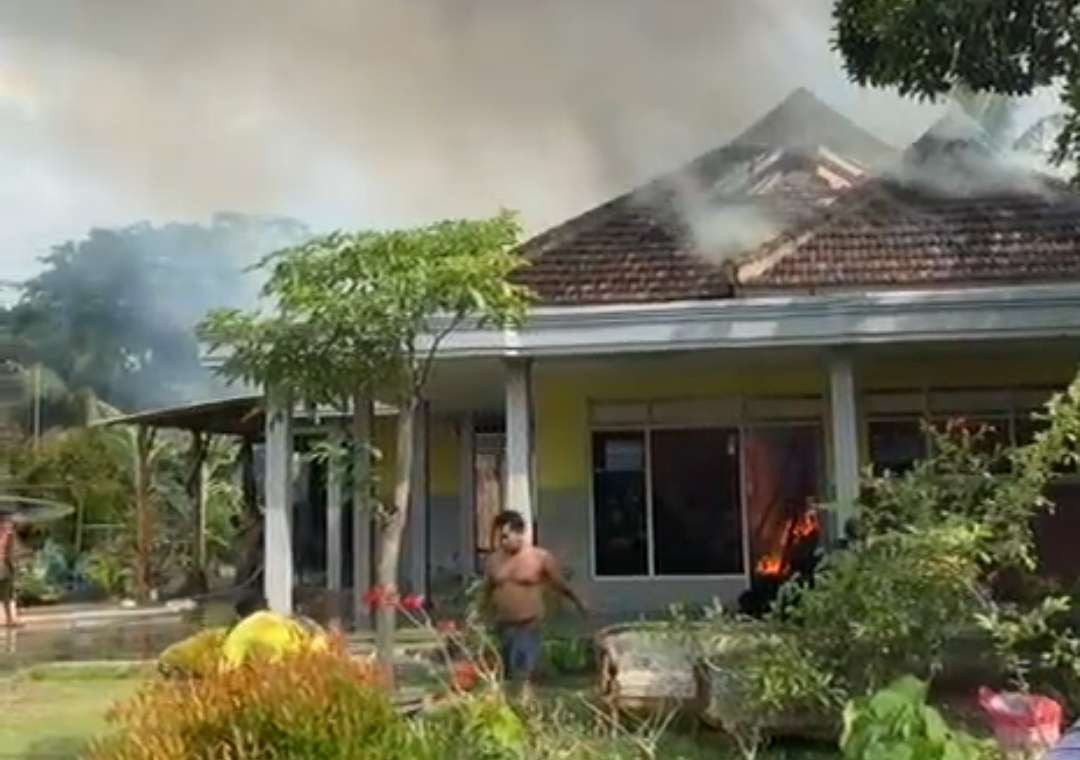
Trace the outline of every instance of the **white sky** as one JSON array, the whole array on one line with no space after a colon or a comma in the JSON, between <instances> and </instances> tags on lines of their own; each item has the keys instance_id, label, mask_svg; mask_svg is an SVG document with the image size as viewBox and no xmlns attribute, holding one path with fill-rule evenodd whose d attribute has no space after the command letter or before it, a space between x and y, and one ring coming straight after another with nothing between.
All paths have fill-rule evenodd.
<instances>
[{"instance_id":1,"label":"white sky","mask_svg":"<svg viewBox=\"0 0 1080 760\"><path fill-rule=\"evenodd\" d=\"M27 278L51 245L82 235L90 226L117 226L139 221L203 220L217 210L290 214L321 228L405 225L439 217L488 214L503 206L521 210L531 231L556 222L734 136L798 86L805 86L858 123L898 146L918 136L940 111L881 93L862 92L847 84L829 44L829 0L547 0L185 0L6 0L0 7L0 257L0 281Z\"/></svg>"}]
</instances>

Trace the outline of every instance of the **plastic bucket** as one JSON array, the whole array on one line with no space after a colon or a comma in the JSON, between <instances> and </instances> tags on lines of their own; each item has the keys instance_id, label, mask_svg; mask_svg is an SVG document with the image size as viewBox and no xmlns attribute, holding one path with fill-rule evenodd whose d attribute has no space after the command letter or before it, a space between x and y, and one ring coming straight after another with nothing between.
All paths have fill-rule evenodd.
<instances>
[{"instance_id":1,"label":"plastic bucket","mask_svg":"<svg viewBox=\"0 0 1080 760\"><path fill-rule=\"evenodd\" d=\"M1061 735L1062 709L1057 702L1045 696L1006 692L998 693L986 687L979 689L979 704L988 715L997 740L1005 751L1034 751L1050 749L1059 741Z\"/></svg>"}]
</instances>

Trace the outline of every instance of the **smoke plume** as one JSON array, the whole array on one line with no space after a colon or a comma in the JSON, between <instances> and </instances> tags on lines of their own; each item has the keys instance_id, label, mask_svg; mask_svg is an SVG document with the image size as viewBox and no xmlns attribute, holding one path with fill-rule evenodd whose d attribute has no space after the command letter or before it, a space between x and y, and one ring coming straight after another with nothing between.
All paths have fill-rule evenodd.
<instances>
[{"instance_id":1,"label":"smoke plume","mask_svg":"<svg viewBox=\"0 0 1080 760\"><path fill-rule=\"evenodd\" d=\"M736 2L628 0L412 0L408 2L249 0L149 3L142 0L12 0L0 6L0 158L9 169L0 181L0 197L11 222L0 234L4 255L0 278L22 278L33 271L33 257L93 226L122 226L140 218L160 222L206 218L216 210L285 214L318 228L403 225L446 216L487 214L503 206L520 209L530 231L546 227L730 139L798 86L805 86L868 129L898 146L908 143L933 119L934 111L883 93L864 92L846 84L830 45L830 0Z\"/></svg>"}]
</instances>

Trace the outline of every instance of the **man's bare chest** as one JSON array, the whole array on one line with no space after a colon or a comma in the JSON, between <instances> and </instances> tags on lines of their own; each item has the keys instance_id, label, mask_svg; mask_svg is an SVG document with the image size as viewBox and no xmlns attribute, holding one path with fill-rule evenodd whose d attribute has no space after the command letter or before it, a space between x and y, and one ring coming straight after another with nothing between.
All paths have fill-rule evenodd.
<instances>
[{"instance_id":1,"label":"man's bare chest","mask_svg":"<svg viewBox=\"0 0 1080 760\"><path fill-rule=\"evenodd\" d=\"M513 557L495 561L491 569L491 580L496 585L512 584L519 585L532 585L540 583L543 578L543 564L541 558L530 556L523 557Z\"/></svg>"}]
</instances>

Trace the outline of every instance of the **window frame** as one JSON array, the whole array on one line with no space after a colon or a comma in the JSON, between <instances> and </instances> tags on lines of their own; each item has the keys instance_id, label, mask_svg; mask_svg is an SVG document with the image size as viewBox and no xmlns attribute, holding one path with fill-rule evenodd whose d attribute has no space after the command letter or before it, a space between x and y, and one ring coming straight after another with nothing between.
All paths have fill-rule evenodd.
<instances>
[{"instance_id":1,"label":"window frame","mask_svg":"<svg viewBox=\"0 0 1080 760\"><path fill-rule=\"evenodd\" d=\"M748 523L746 439L752 428L795 426L813 427L820 432L824 467L828 470L830 444L825 415L827 407L821 395L808 394L788 397L756 397L726 396L686 399L589 400L585 427L588 481L587 485L589 564L589 580L597 583L734 581L751 582L753 564ZM729 429L735 433L738 451L739 509L742 550L742 573L690 575L660 575L655 573L655 549L652 456L652 432L659 430L691 430L696 429ZM600 575L597 571L596 495L594 447L594 433L642 433L645 445L645 476L644 481L646 513L647 573L635 575ZM706 415L693 419L654 419L653 409L689 408L695 405L720 412L714 416ZM746 413L751 403L757 413L751 416Z\"/></svg>"}]
</instances>

